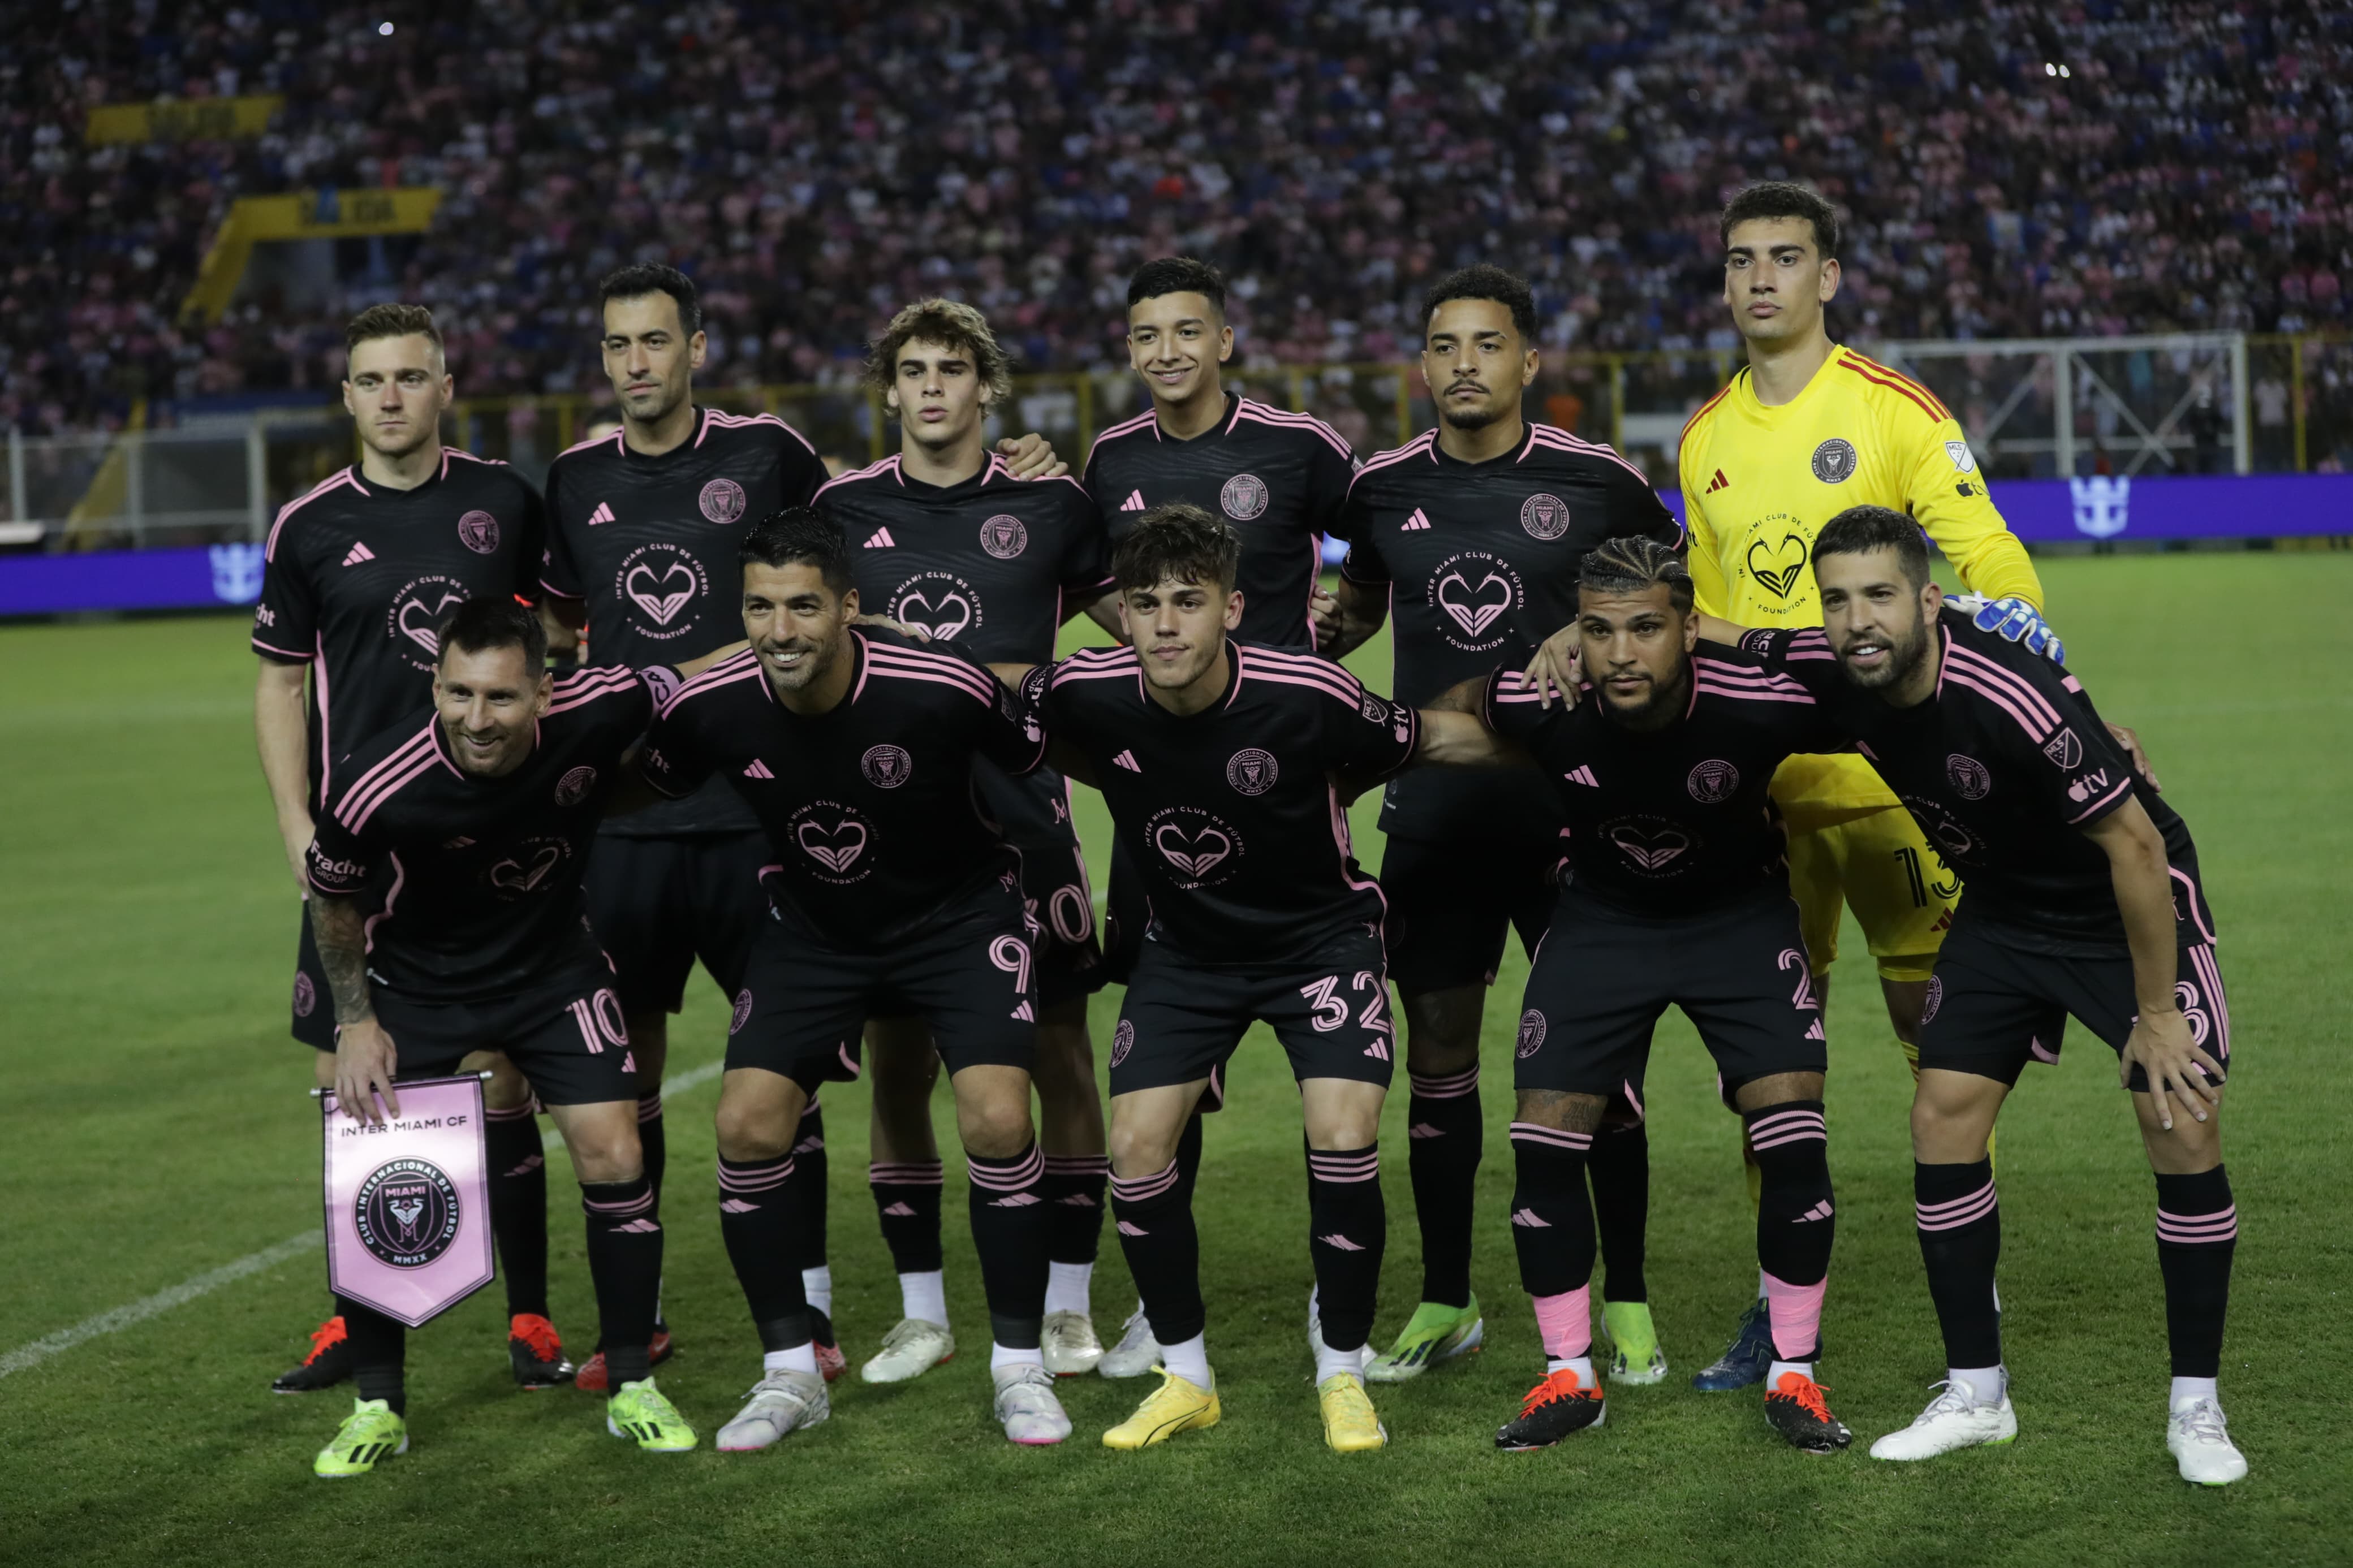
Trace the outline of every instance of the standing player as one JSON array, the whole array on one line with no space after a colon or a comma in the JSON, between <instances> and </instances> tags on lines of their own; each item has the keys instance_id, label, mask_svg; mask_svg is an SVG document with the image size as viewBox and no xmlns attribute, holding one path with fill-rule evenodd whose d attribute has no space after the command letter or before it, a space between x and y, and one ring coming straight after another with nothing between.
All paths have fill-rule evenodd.
<instances>
[{"instance_id":1,"label":"standing player","mask_svg":"<svg viewBox=\"0 0 2353 1568\"><path fill-rule=\"evenodd\" d=\"M1534 303L1525 281L1483 265L1442 279L1425 300L1423 371L1439 405L1439 427L1367 461L1353 483L1339 531L1351 542L1339 585L1340 655L1361 644L1393 613L1396 696L1423 706L1457 683L1516 659L1575 615L1577 573L1587 552L1609 538L1639 535L1676 545L1682 531L1639 471L1609 448L1522 417L1521 394L1538 370ZM1390 783L1379 822L1388 839L1380 880L1390 911L1390 952L1406 1016L1411 1139L1408 1151L1425 1262L1420 1303L1390 1352L1368 1369L1375 1380L1401 1381L1478 1345L1482 1328L1469 1274L1474 1182L1483 1146L1478 1056L1484 992L1496 974L1509 927L1532 947L1551 912L1559 806L1540 779L1514 773L1415 773ZM1641 1272L1649 1153L1638 1108L1614 1110L1589 1159L1609 1274L1606 1321L1618 1349L1617 1376L1654 1382L1664 1371Z\"/></svg>"},{"instance_id":2,"label":"standing player","mask_svg":"<svg viewBox=\"0 0 2353 1568\"><path fill-rule=\"evenodd\" d=\"M925 1020L953 1082L971 1181L970 1215L990 1312L996 1415L1015 1443L1053 1444L1071 1431L1039 1353L1047 1275L1044 1167L1029 1111L1037 1005L1031 941L1013 853L981 816L974 793L975 763L985 757L1016 778L1037 765L1043 747L1015 717L1015 703L978 665L888 633L853 630L860 605L842 531L827 516L798 507L759 523L741 541L744 625L752 645L681 687L649 735L639 766L658 792L680 798L716 773L739 791L765 827L773 862L762 869L773 917L760 927L735 1005L717 1121L722 1231L764 1347L763 1374L717 1441L723 1451L761 1448L829 1415L796 1258L795 1131L806 1097L839 1067L869 1014L910 1009Z\"/></svg>"},{"instance_id":3,"label":"standing player","mask_svg":"<svg viewBox=\"0 0 2353 1568\"><path fill-rule=\"evenodd\" d=\"M818 504L854 542L854 575L861 605L985 661L1049 662L1061 621L1088 609L1115 631L1102 521L1077 480L1021 481L985 443L983 420L1011 394L1008 358L978 310L936 298L901 310L871 349L868 374L902 426L902 453L828 484ZM1034 956L1039 994L1036 1069L1049 1209L1050 1278L1042 1341L1044 1365L1058 1376L1092 1372L1103 1353L1091 1320L1089 1284L1098 1251L1108 1162L1086 1019L1087 997L1103 983L1092 900L1063 779L1047 768L1015 782L984 758L975 771L983 805L1018 855L1024 900L1039 931ZM942 1271L939 1212L943 1172L932 1129L930 1099L937 1063L921 1019L880 1017L868 1025L873 1087L872 1193L902 1283L902 1319L860 1373L869 1382L905 1382L953 1353Z\"/></svg>"},{"instance_id":4,"label":"standing player","mask_svg":"<svg viewBox=\"0 0 2353 1568\"><path fill-rule=\"evenodd\" d=\"M334 1089L345 1114L378 1122L400 1112L394 1077L447 1074L485 1049L503 1050L522 1070L564 1137L581 1184L587 1252L613 1382L607 1427L650 1452L686 1452L698 1437L655 1384L649 1365L664 1237L637 1132L632 1061L606 961L586 922L580 879L597 820L653 710L655 682L674 689L675 673L586 668L556 682L544 671L545 640L536 613L503 595L465 601L439 618L431 714L397 722L362 742L330 785L307 858L316 940L337 1023ZM355 1477L406 1448L403 1325L359 1302L343 1303L359 1394L353 1413L313 1464L321 1478ZM373 904L362 898L387 868L397 894Z\"/></svg>"},{"instance_id":5,"label":"standing player","mask_svg":"<svg viewBox=\"0 0 2353 1568\"><path fill-rule=\"evenodd\" d=\"M1943 1391L1913 1425L1873 1444L1874 1458L1908 1461L2015 1436L1994 1282L2001 1223L1987 1143L2000 1110L2029 1061L2055 1062L2070 1014L2115 1049L2157 1182L2157 1240L2172 1365L2168 1443L2184 1480L2217 1486L2243 1478L2248 1466L2228 1436L2216 1386L2237 1226L2234 1201L2221 1157L2218 1111L2231 1048L2228 1007L2189 830L2111 737L2078 681L1944 607L1914 520L1868 505L1831 518L1812 544L1825 623L1821 629L1752 637L1782 669L1810 688L1970 882L1927 989L1912 1122L1919 1240L1948 1359Z\"/></svg>"},{"instance_id":6,"label":"standing player","mask_svg":"<svg viewBox=\"0 0 2353 1568\"><path fill-rule=\"evenodd\" d=\"M380 304L360 313L347 325L348 370L342 392L361 447L361 458L281 509L270 532L251 643L260 661L254 709L258 747L289 862L308 899L304 860L321 801L343 773L343 755L353 745L427 702L439 620L458 602L479 597L533 597L544 532L540 496L512 469L443 446L438 426L455 391L431 312L419 305ZM546 1186L540 1135L523 1079L499 1058L484 1058L496 1072L486 1091L493 1220L510 1309L510 1356L518 1384L543 1388L573 1375L547 1312ZM313 1050L319 1085L331 1084L335 1040L327 985L306 908L293 986L292 1035ZM312 1334L310 1354L272 1384L278 1393L329 1387L352 1374L345 1318L340 1309Z\"/></svg>"},{"instance_id":7,"label":"standing player","mask_svg":"<svg viewBox=\"0 0 2353 1568\"><path fill-rule=\"evenodd\" d=\"M1321 1312L1315 1373L1326 1443L1340 1453L1380 1448L1387 1439L1361 1376L1387 1233L1377 1146L1378 1116L1394 1068L1378 889L1355 864L1335 774L1346 773L1351 789L1377 781L1413 754L1415 715L1366 691L1352 675L1314 656L1234 640L1248 607L1236 584L1241 543L1235 528L1187 503L1155 507L1113 551L1129 647L1081 652L1059 665L1025 673L1024 697L1058 752L1102 791L1146 891L1153 921L1127 990L1112 1052L1113 1205L1124 1248L1160 1350L1164 1381L1103 1443L1133 1450L1218 1421L1222 1414L1207 1353L1195 1217L1175 1156L1197 1100L1254 1019L1274 1028L1300 1083L1309 1182L1309 1236Z\"/></svg>"},{"instance_id":8,"label":"standing player","mask_svg":"<svg viewBox=\"0 0 2353 1568\"><path fill-rule=\"evenodd\" d=\"M1784 836L1766 797L1774 771L1791 752L1835 748L1842 739L1802 686L1733 647L1701 642L1687 570L1664 543L1632 537L1606 542L1583 559L1575 629L1594 700L1548 709L1537 687L1512 669L1450 693L1443 705L1481 711L1425 714L1425 761L1466 763L1532 758L1559 798L1576 855L1533 968L1516 1036L1513 1234L1547 1356L1547 1371L1494 1439L1507 1452L1546 1447L1605 1418L1605 1393L1590 1360L1589 1283L1596 1249L1583 1169L1610 1098L1643 1079L1655 1023L1670 1004L1687 1013L1718 1067L1723 1097L1751 1131L1765 1177L1756 1234L1776 1348L1764 1412L1794 1447L1825 1455L1852 1442L1811 1376L1835 1225L1823 1101L1826 1045L1783 860Z\"/></svg>"}]
</instances>

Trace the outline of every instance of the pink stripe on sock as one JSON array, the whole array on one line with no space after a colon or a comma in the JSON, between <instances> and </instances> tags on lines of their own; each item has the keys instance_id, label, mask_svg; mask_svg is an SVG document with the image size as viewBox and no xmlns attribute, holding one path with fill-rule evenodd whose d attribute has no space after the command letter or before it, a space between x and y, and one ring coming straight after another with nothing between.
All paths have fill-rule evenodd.
<instances>
[{"instance_id":1,"label":"pink stripe on sock","mask_svg":"<svg viewBox=\"0 0 2353 1568\"><path fill-rule=\"evenodd\" d=\"M1820 1315L1828 1279L1808 1286L1795 1286L1767 1273L1763 1274L1776 1349L1785 1359L1793 1359L1783 1347L1800 1347L1810 1356L1817 1347Z\"/></svg>"},{"instance_id":2,"label":"pink stripe on sock","mask_svg":"<svg viewBox=\"0 0 2353 1568\"><path fill-rule=\"evenodd\" d=\"M1566 1293L1531 1298L1545 1350L1548 1357L1566 1359L1588 1355L1591 1347L1590 1284Z\"/></svg>"}]
</instances>

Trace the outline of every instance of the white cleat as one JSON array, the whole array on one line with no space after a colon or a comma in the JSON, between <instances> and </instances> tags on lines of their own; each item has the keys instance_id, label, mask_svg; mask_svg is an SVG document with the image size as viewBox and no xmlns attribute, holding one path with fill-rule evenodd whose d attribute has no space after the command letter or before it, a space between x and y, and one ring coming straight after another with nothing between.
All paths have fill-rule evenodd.
<instances>
[{"instance_id":1,"label":"white cleat","mask_svg":"<svg viewBox=\"0 0 2353 1568\"><path fill-rule=\"evenodd\" d=\"M716 1446L723 1453L753 1451L771 1447L790 1433L821 1423L829 1417L829 1401L821 1374L793 1370L768 1371L750 1391L746 1405L717 1434Z\"/></svg>"},{"instance_id":2,"label":"white cleat","mask_svg":"<svg viewBox=\"0 0 2353 1568\"><path fill-rule=\"evenodd\" d=\"M1057 1376L1074 1376L1095 1371L1106 1353L1088 1314L1062 1310L1046 1314L1042 1324L1040 1344L1045 1368Z\"/></svg>"},{"instance_id":3,"label":"white cleat","mask_svg":"<svg viewBox=\"0 0 2353 1568\"><path fill-rule=\"evenodd\" d=\"M892 1384L908 1382L955 1356L955 1344L951 1331L944 1325L911 1318L902 1320L885 1336L881 1350L860 1367L861 1380L873 1384Z\"/></svg>"},{"instance_id":4,"label":"white cleat","mask_svg":"<svg viewBox=\"0 0 2353 1568\"><path fill-rule=\"evenodd\" d=\"M1869 1450L1873 1458L1895 1461L1923 1460L1970 1447L2007 1444L2017 1436L2017 1422L2006 1391L1997 1403L1975 1403L1969 1390L1950 1383L1939 1383L1937 1395L1909 1426L1877 1439Z\"/></svg>"},{"instance_id":5,"label":"white cleat","mask_svg":"<svg viewBox=\"0 0 2353 1568\"><path fill-rule=\"evenodd\" d=\"M2168 1418L2167 1446L2177 1460L2179 1476L2186 1483L2221 1487L2242 1479L2249 1471L2244 1457L2228 1436L2225 1418L2218 1404L2211 1398L2200 1398L2172 1411Z\"/></svg>"},{"instance_id":6,"label":"white cleat","mask_svg":"<svg viewBox=\"0 0 2353 1568\"><path fill-rule=\"evenodd\" d=\"M1026 1446L1049 1446L1060 1443L1070 1436L1073 1426L1054 1392L1054 1377L1040 1363L1021 1363L993 1369L992 1379L995 1387L994 1412L1010 1442Z\"/></svg>"},{"instance_id":7,"label":"white cleat","mask_svg":"<svg viewBox=\"0 0 2353 1568\"><path fill-rule=\"evenodd\" d=\"M1104 1378L1120 1379L1137 1377L1152 1371L1161 1362L1162 1349L1153 1334L1141 1305L1125 1321L1120 1341L1102 1355L1094 1370Z\"/></svg>"}]
</instances>

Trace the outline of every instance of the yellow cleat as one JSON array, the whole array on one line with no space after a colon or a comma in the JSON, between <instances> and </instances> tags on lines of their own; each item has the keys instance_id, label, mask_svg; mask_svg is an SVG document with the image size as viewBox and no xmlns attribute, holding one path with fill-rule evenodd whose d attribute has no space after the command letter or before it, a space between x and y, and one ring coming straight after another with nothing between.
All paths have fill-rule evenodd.
<instances>
[{"instance_id":1,"label":"yellow cleat","mask_svg":"<svg viewBox=\"0 0 2353 1568\"><path fill-rule=\"evenodd\" d=\"M1348 1453L1375 1450L1386 1447L1387 1430L1379 1420L1360 1376L1342 1372L1324 1379L1317 1387L1327 1446L1336 1452Z\"/></svg>"},{"instance_id":2,"label":"yellow cleat","mask_svg":"<svg viewBox=\"0 0 2353 1568\"><path fill-rule=\"evenodd\" d=\"M1143 1400L1133 1415L1103 1434L1103 1446L1115 1449L1134 1450L1162 1443L1178 1432L1217 1425L1221 1416L1221 1406L1213 1387L1205 1389L1160 1367L1162 1384Z\"/></svg>"}]
</instances>

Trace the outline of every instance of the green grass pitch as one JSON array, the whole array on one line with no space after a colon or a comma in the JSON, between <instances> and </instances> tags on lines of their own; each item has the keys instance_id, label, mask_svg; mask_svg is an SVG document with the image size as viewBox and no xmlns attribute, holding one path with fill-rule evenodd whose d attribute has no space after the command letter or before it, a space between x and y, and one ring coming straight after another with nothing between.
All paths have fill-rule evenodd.
<instances>
[{"instance_id":1,"label":"green grass pitch","mask_svg":"<svg viewBox=\"0 0 2353 1568\"><path fill-rule=\"evenodd\" d=\"M1379 1396L1392 1447L1345 1460L1323 1449L1302 1331L1309 1275L1296 1100L1272 1041L1254 1033L1235 1059L1233 1108L1212 1120L1198 1206L1224 1426L1141 1455L1112 1455L1093 1440L1144 1389L1090 1378L1064 1384L1078 1436L1058 1451L1010 1447L987 1418L984 1313L956 1179L946 1212L952 1309L966 1353L911 1386L837 1385L834 1420L768 1454L652 1458L607 1438L590 1396L511 1386L495 1287L411 1339L411 1453L370 1479L328 1487L307 1468L347 1396L272 1397L266 1389L322 1312L322 1255L306 1251L0 1378L0 1559L28 1563L846 1564L1790 1562L1810 1563L2323 1563L2353 1560L2344 1372L2353 1361L2346 1192L2346 1005L2353 759L2353 559L2235 553L2046 561L2051 603L2078 670L2110 717L2137 725L2199 838L2221 927L2238 1047L2225 1141L2243 1220L2222 1389L2253 1474L2225 1492L2183 1488L2161 1443L2167 1364L2149 1181L2109 1054L2078 1031L2061 1068L2030 1074L2002 1125L2007 1333L2022 1432L2015 1445L1907 1468L1873 1464L1862 1446L1915 1414L1942 1362L1910 1223L1905 1074L1852 929L1831 995L1831 1154L1841 1208L1821 1374L1859 1446L1840 1458L1799 1457L1769 1435L1754 1394L1699 1396L1683 1377L1715 1354L1755 1275L1733 1121L1712 1101L1709 1064L1678 1015L1662 1029L1650 1077L1655 1166L1649 1279L1674 1376L1615 1396L1608 1427L1545 1454L1496 1456L1489 1439L1541 1366L1504 1223L1512 1026L1525 966L1514 948L1491 1001L1476 1280L1489 1317L1485 1353ZM251 751L249 655L234 619L0 628L0 1356L318 1226L308 1055L284 1036L295 905ZM667 1309L682 1350L660 1380L708 1436L756 1373L755 1344L716 1233L708 1084L672 1097ZM896 1291L863 1183L865 1092L828 1091L837 1321L854 1363L896 1319ZM1419 1279L1399 1078L1384 1128L1391 1231L1378 1336L1402 1322ZM554 1316L580 1352L596 1332L576 1210L555 1165ZM673 1031L673 1076L717 1057L726 1014L703 981ZM1107 1236L1095 1316L1114 1332L1134 1295ZM1085 790L1081 820L1099 859L1106 823ZM1110 994L1092 1017L1099 1044L1116 1017ZM1356 663L1385 687L1385 647ZM1360 804L1364 859L1381 847Z\"/></svg>"}]
</instances>

